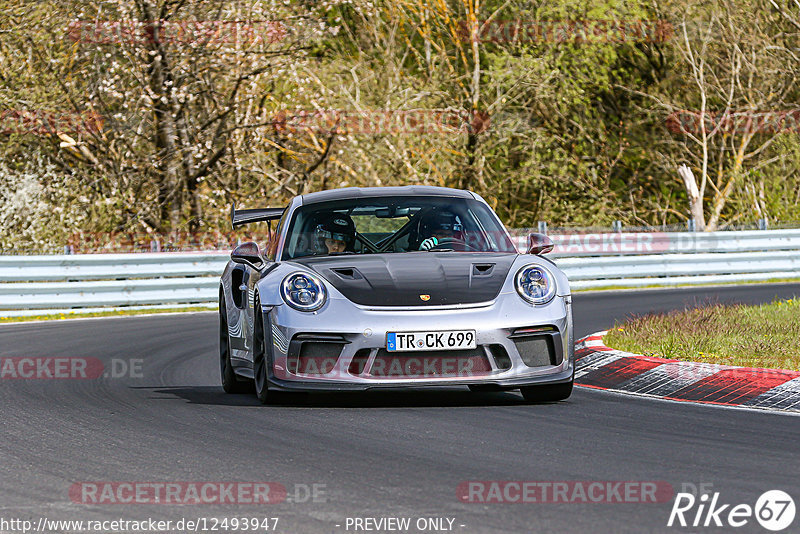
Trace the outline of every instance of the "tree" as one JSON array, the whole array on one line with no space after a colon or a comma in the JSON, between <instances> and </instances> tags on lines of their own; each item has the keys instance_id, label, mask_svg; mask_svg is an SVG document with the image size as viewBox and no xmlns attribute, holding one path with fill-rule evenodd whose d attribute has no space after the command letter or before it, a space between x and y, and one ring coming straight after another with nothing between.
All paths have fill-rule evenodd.
<instances>
[{"instance_id":1,"label":"tree","mask_svg":"<svg viewBox=\"0 0 800 534\"><path fill-rule=\"evenodd\" d=\"M308 43L313 41L308 14L259 2L238 4L219 0L209 1L136 0L133 4L125 1L52 3L21 14L28 26L17 31L16 39L9 44L34 72L27 81L29 87L50 87L45 104L81 116L102 116L103 127L99 130L87 129L76 135L54 129L50 134L29 139L67 174L80 175L90 183L93 201L110 201L119 217L104 224L121 227L139 225L152 232L173 233L184 227L193 232L206 223L202 206L216 203L216 198L252 192L252 186L241 187L240 167L254 147L271 150L257 129L270 119L267 103L271 89L280 84L279 73L288 64L302 62ZM20 106L29 106L19 85L15 92ZM47 18L41 17L40 9L49 11ZM208 179L213 182L211 188L203 188Z\"/></svg>"},{"instance_id":2,"label":"tree","mask_svg":"<svg viewBox=\"0 0 800 534\"><path fill-rule=\"evenodd\" d=\"M793 117L784 112L797 101L796 67L791 67L793 52L782 40L786 26L759 0L747 3L716 0L692 5L682 13L683 19L678 27L676 43L678 66L674 77L662 86L662 91L649 95L669 114L668 125L680 136L677 141L667 140L668 150L657 153L667 167L677 171L686 190L688 210L700 230L716 231L725 217L730 224L755 211L760 217L764 211L756 198L750 209L724 215L729 204L736 193L753 197L756 191L764 189L761 170L780 161L786 155L769 150L773 143L787 133L785 120ZM688 161L688 167L677 165L680 160Z\"/></svg>"}]
</instances>

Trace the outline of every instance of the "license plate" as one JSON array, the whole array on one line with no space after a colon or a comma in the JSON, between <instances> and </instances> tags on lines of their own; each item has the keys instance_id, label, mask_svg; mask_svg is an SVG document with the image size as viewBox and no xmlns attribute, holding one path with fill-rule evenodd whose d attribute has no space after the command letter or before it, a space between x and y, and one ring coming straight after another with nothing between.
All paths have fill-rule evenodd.
<instances>
[{"instance_id":1,"label":"license plate","mask_svg":"<svg viewBox=\"0 0 800 534\"><path fill-rule=\"evenodd\" d=\"M472 349L477 347L475 330L457 330L455 331L400 332L393 332L387 333L387 351L391 352L410 351L449 350Z\"/></svg>"}]
</instances>

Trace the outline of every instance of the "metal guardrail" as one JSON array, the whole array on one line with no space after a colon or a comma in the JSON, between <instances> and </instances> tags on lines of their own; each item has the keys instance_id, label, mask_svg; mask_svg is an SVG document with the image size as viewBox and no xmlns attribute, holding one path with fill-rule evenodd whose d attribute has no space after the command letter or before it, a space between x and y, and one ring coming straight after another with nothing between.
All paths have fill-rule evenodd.
<instances>
[{"instance_id":1,"label":"metal guardrail","mask_svg":"<svg viewBox=\"0 0 800 534\"><path fill-rule=\"evenodd\" d=\"M688 232L582 233L553 235L554 249L548 256L567 274L572 289L576 290L606 287L627 287L695 285L761 281L777 279L800 279L800 229L783 230L692 233ZM524 249L527 237L516 237L518 249Z\"/></svg>"},{"instance_id":2,"label":"metal guardrail","mask_svg":"<svg viewBox=\"0 0 800 534\"><path fill-rule=\"evenodd\" d=\"M179 307L190 304L216 303L218 295L219 278L229 258L228 254L221 252L196 253L91 254L34 256L0 256L0 316L35 315L68 311L75 308L144 306L161 307L172 305Z\"/></svg>"},{"instance_id":3,"label":"metal guardrail","mask_svg":"<svg viewBox=\"0 0 800 534\"><path fill-rule=\"evenodd\" d=\"M623 287L640 287L654 285L666 286L757 281L790 278L800 278L800 250L763 253L669 254L615 257L561 258L556 262L567 274L572 289L585 289L614 286Z\"/></svg>"},{"instance_id":4,"label":"metal guardrail","mask_svg":"<svg viewBox=\"0 0 800 534\"><path fill-rule=\"evenodd\" d=\"M699 233L681 232L587 233L564 233L550 236L555 245L554 250L547 257L554 258L596 256L692 253L763 252L781 250L800 250L800 229L789 229L785 230L721 232L703 232ZM518 235L514 239L518 250L524 250L527 245L527 235Z\"/></svg>"},{"instance_id":5,"label":"metal guardrail","mask_svg":"<svg viewBox=\"0 0 800 534\"><path fill-rule=\"evenodd\" d=\"M219 276L230 257L224 252L202 252L200 253L157 253L111 254L48 255L34 256L0 256L0 282L65 281L140 278L172 277L179 276Z\"/></svg>"},{"instance_id":6,"label":"metal guardrail","mask_svg":"<svg viewBox=\"0 0 800 534\"><path fill-rule=\"evenodd\" d=\"M563 234L551 236L556 245L550 257L565 271L574 290L604 287L625 287L662 286L760 281L774 279L800 279L800 230L754 231L702 233L643 233ZM33 315L62 312L77 309L117 307L164 307L215 303L218 295L218 279L229 257L225 252L185 253L93 254L38 256L0 256L0 316ZM527 237L515 237L518 248L525 250Z\"/></svg>"}]
</instances>

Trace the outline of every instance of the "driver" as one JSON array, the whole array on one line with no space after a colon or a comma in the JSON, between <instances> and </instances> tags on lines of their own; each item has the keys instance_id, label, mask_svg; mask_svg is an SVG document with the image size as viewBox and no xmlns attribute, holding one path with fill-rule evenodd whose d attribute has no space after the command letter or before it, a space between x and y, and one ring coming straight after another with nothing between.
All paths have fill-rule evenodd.
<instances>
[{"instance_id":1,"label":"driver","mask_svg":"<svg viewBox=\"0 0 800 534\"><path fill-rule=\"evenodd\" d=\"M355 235L355 226L351 218L345 214L334 214L317 226L315 232L317 253L328 254L342 253L351 249L354 243Z\"/></svg>"},{"instance_id":2,"label":"driver","mask_svg":"<svg viewBox=\"0 0 800 534\"><path fill-rule=\"evenodd\" d=\"M423 240L420 245L420 250L429 250L449 240L460 239L461 233L463 228L455 215L448 211L434 213L423 222L421 230L423 235L429 235L429 237Z\"/></svg>"}]
</instances>

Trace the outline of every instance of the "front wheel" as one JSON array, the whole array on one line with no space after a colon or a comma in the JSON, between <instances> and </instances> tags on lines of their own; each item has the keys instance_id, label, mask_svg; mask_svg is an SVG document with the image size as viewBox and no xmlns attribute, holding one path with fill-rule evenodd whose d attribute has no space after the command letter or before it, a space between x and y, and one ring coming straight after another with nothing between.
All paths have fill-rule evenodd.
<instances>
[{"instance_id":1,"label":"front wheel","mask_svg":"<svg viewBox=\"0 0 800 534\"><path fill-rule=\"evenodd\" d=\"M260 302L256 299L255 306L255 319L253 341L253 363L254 379L256 394L259 400L263 404L269 404L273 399L276 394L269 392L268 381L268 368L269 362L268 353L268 349L266 345L266 337L264 333L264 325Z\"/></svg>"},{"instance_id":2,"label":"front wheel","mask_svg":"<svg viewBox=\"0 0 800 534\"><path fill-rule=\"evenodd\" d=\"M245 382L239 380L234 372L230 355L230 346L226 310L224 297L221 293L219 308L219 358L221 383L223 390L227 393L245 393L249 391L249 385Z\"/></svg>"},{"instance_id":3,"label":"front wheel","mask_svg":"<svg viewBox=\"0 0 800 534\"><path fill-rule=\"evenodd\" d=\"M544 402L554 402L564 400L570 397L573 389L573 380L560 384L549 384L523 387L519 389L526 401L539 403Z\"/></svg>"}]
</instances>

